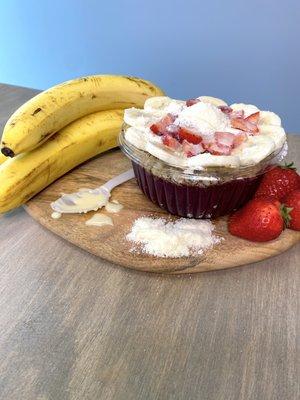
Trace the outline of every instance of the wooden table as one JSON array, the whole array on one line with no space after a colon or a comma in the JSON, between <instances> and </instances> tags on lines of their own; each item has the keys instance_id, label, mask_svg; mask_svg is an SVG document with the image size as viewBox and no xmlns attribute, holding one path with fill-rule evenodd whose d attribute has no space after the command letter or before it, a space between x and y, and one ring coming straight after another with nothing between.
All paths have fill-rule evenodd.
<instances>
[{"instance_id":1,"label":"wooden table","mask_svg":"<svg viewBox=\"0 0 300 400\"><path fill-rule=\"evenodd\" d=\"M7 400L52 400L87 399L162 400L171 399L194 400L296 400L300 397L299 332L300 245L296 246L284 254L264 262L230 270L186 276L166 276L134 272L118 267L86 253L50 233L35 222L21 208L0 218L1 246L0 267L0 398ZM2 125L14 109L38 91L5 85L0 85L0 121ZM290 140L290 159L295 159L300 150L300 137L292 136Z\"/></svg>"}]
</instances>

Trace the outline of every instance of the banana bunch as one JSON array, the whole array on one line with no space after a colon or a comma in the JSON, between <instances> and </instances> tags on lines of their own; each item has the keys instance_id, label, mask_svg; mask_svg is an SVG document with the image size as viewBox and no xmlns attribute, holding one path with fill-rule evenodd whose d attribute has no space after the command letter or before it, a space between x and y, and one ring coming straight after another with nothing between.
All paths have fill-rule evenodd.
<instances>
[{"instance_id":1,"label":"banana bunch","mask_svg":"<svg viewBox=\"0 0 300 400\"><path fill-rule=\"evenodd\" d=\"M98 75L72 80L53 87L39 94L27 102L14 113L7 122L2 135L0 163L0 213L6 212L24 203L55 180L76 166L92 157L117 146L117 138L123 122L123 109L130 107L142 107L146 99L150 97L163 95L161 89L149 82L136 78L122 76Z\"/></svg>"},{"instance_id":2,"label":"banana bunch","mask_svg":"<svg viewBox=\"0 0 300 400\"><path fill-rule=\"evenodd\" d=\"M0 165L5 161L7 160L7 156L6 158L1 152L0 155Z\"/></svg>"}]
</instances>

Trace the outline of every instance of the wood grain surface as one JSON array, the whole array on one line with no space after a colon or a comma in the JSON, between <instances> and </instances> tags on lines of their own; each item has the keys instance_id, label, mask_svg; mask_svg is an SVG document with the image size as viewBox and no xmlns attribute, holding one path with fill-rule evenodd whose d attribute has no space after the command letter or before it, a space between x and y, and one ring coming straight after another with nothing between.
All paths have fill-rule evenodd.
<instances>
[{"instance_id":1,"label":"wood grain surface","mask_svg":"<svg viewBox=\"0 0 300 400\"><path fill-rule=\"evenodd\" d=\"M295 400L300 398L299 378L300 374L300 347L299 280L300 250L299 245L274 258L239 268L199 274L175 276L143 273L117 267L74 246L43 228L20 209L0 217L1 240L0 267L0 399L7 400L140 400ZM31 90L2 85L0 89L0 122L2 126L10 113L19 105L35 93ZM290 157L299 163L300 137L294 135L290 140Z\"/></svg>"},{"instance_id":2,"label":"wood grain surface","mask_svg":"<svg viewBox=\"0 0 300 400\"><path fill-rule=\"evenodd\" d=\"M26 211L34 218L48 229L74 244L102 258L128 268L142 271L168 273L192 273L230 268L263 260L281 253L291 247L300 240L300 233L289 229L285 230L278 239L265 243L253 243L230 235L227 229L227 217L221 218L213 222L216 234L222 238L222 242L198 257L168 258L159 258L136 252L131 252L132 244L126 240L126 236L130 231L135 220L142 216L170 218L170 215L155 205L143 195L134 179L119 186L112 193L112 198L118 200L124 207L119 214L111 214L101 211L113 219L114 226L96 227L85 226L85 222L92 217L95 213L64 215L58 220L51 218L52 209L50 203L60 197L61 193L70 193L75 192L82 188L96 188L131 167L130 161L124 156L120 150L116 149L105 153L70 172L33 198L26 206Z\"/></svg>"}]
</instances>

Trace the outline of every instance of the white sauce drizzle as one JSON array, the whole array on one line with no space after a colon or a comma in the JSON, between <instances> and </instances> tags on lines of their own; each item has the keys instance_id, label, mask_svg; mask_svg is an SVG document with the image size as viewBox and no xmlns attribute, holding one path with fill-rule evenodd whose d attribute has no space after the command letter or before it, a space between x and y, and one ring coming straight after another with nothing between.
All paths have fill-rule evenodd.
<instances>
[{"instance_id":1,"label":"white sauce drizzle","mask_svg":"<svg viewBox=\"0 0 300 400\"><path fill-rule=\"evenodd\" d=\"M108 216L100 213L98 213L93 216L93 217L88 220L87 220L85 224L88 226L97 226L99 227L107 225L113 226L114 225L112 220L111 217Z\"/></svg>"}]
</instances>

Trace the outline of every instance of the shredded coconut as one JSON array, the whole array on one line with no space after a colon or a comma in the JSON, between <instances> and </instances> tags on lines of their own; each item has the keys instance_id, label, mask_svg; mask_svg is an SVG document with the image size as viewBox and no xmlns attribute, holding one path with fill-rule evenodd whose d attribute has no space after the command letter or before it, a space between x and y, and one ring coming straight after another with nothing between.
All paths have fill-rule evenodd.
<instances>
[{"instance_id":1,"label":"shredded coconut","mask_svg":"<svg viewBox=\"0 0 300 400\"><path fill-rule=\"evenodd\" d=\"M171 221L164 218L158 218L142 217L135 220L130 233L126 236L127 240L131 241L133 245L132 251L144 253L158 257L167 257L174 258L185 257L193 255L201 255L204 251L223 240L219 237L213 235L214 225L208 220L204 220L188 219L182 218L175 221Z\"/></svg>"}]
</instances>

